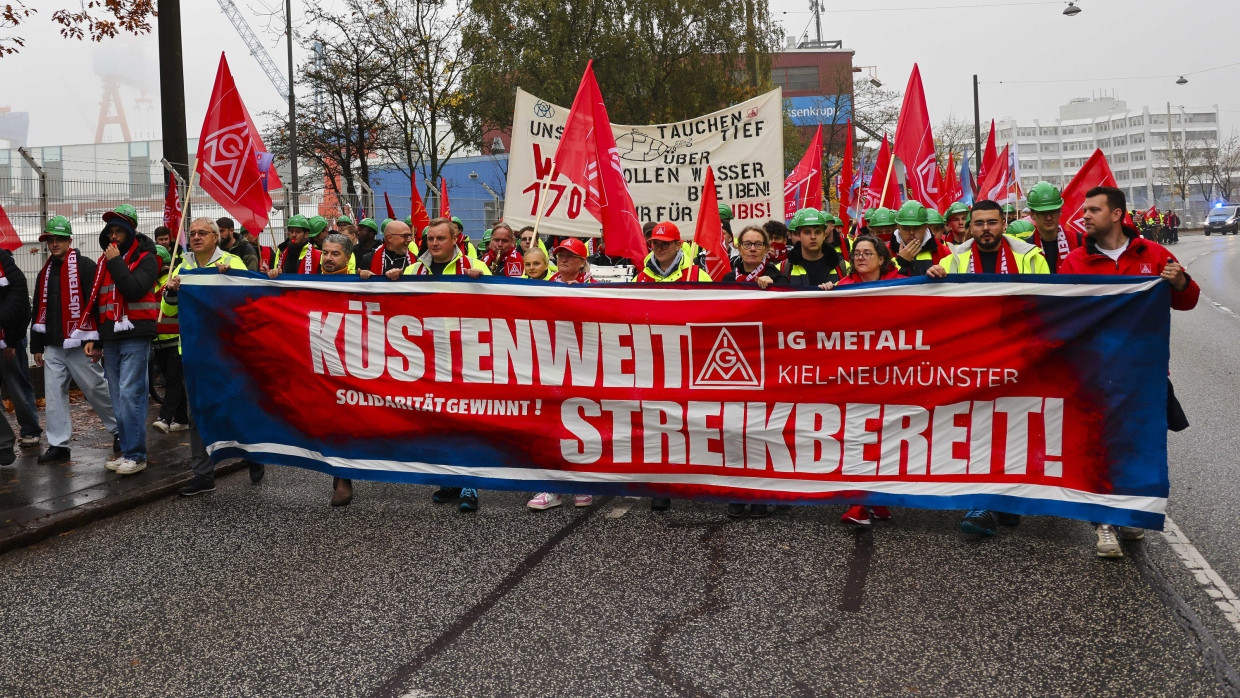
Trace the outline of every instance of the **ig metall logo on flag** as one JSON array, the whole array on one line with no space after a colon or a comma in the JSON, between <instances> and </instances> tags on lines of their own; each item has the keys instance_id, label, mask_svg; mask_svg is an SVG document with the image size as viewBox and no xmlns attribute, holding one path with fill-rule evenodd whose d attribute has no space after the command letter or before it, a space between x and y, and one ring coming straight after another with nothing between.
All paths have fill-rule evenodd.
<instances>
[{"instance_id":1,"label":"ig metall logo on flag","mask_svg":"<svg viewBox=\"0 0 1240 698\"><path fill-rule=\"evenodd\" d=\"M690 388L717 389L725 388L740 389L762 389L764 381L764 355L762 322L747 323L689 323L689 346Z\"/></svg>"}]
</instances>

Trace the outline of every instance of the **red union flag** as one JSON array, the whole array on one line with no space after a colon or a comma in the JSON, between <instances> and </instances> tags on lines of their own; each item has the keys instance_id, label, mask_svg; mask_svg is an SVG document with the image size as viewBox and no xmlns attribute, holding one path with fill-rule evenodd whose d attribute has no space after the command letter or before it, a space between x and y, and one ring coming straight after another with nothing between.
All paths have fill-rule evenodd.
<instances>
[{"instance_id":1,"label":"red union flag","mask_svg":"<svg viewBox=\"0 0 1240 698\"><path fill-rule=\"evenodd\" d=\"M562 174L586 192L584 207L601 223L604 243L608 255L625 257L639 264L645 258L647 251L636 209L626 184L608 114L592 70L592 60L587 66L565 124L553 161L553 175Z\"/></svg>"},{"instance_id":2,"label":"red union flag","mask_svg":"<svg viewBox=\"0 0 1240 698\"><path fill-rule=\"evenodd\" d=\"M1060 217L1060 224L1066 233L1069 240L1075 240L1074 232L1084 235L1086 231L1081 213L1085 199L1086 192L1097 186L1117 187L1114 176L1101 150L1097 148L1063 191L1062 196L1064 202Z\"/></svg>"},{"instance_id":3,"label":"red union flag","mask_svg":"<svg viewBox=\"0 0 1240 698\"><path fill-rule=\"evenodd\" d=\"M0 206L0 248L6 249L10 251L16 250L22 246L20 238L2 206Z\"/></svg>"},{"instance_id":4,"label":"red union flag","mask_svg":"<svg viewBox=\"0 0 1240 698\"><path fill-rule=\"evenodd\" d=\"M784 185L785 207L785 219L791 219L797 210L804 208L822 209L822 129L820 125L811 141L803 158L786 179Z\"/></svg>"},{"instance_id":5,"label":"red union flag","mask_svg":"<svg viewBox=\"0 0 1240 698\"><path fill-rule=\"evenodd\" d=\"M864 205L866 209L876 208L882 206L892 209L900 208L898 187L894 180L894 164L885 134L882 144L876 157L875 166L870 180L865 192Z\"/></svg>"},{"instance_id":6,"label":"red union flag","mask_svg":"<svg viewBox=\"0 0 1240 698\"><path fill-rule=\"evenodd\" d=\"M451 217L450 208L450 204L446 182L446 178L441 176L441 181L440 188L441 198L440 217Z\"/></svg>"},{"instance_id":7,"label":"red union flag","mask_svg":"<svg viewBox=\"0 0 1240 698\"><path fill-rule=\"evenodd\" d=\"M260 150L247 113L232 78L225 56L222 52L214 87L200 135L196 164L201 187L245 228L256 233L267 226L271 200L264 184L264 176L259 164Z\"/></svg>"},{"instance_id":8,"label":"red union flag","mask_svg":"<svg viewBox=\"0 0 1240 698\"><path fill-rule=\"evenodd\" d=\"M168 172L163 220L164 226L168 228L175 237L180 237L179 233L183 214L183 209L176 180L173 174Z\"/></svg>"},{"instance_id":9,"label":"red union flag","mask_svg":"<svg viewBox=\"0 0 1240 698\"><path fill-rule=\"evenodd\" d=\"M694 242L705 251L707 271L715 281L722 281L731 271L731 265L722 241L722 224L719 214L713 168L707 165L694 237Z\"/></svg>"},{"instance_id":10,"label":"red union flag","mask_svg":"<svg viewBox=\"0 0 1240 698\"><path fill-rule=\"evenodd\" d=\"M931 126L923 90L922 82L918 66L914 64L905 93L903 104L900 110L894 142L894 152L904 165L906 174L906 185L909 198L920 202L928 208L938 208L938 170Z\"/></svg>"},{"instance_id":11,"label":"red union flag","mask_svg":"<svg viewBox=\"0 0 1240 698\"><path fill-rule=\"evenodd\" d=\"M992 119L989 133L981 161L979 165L978 174L979 181L985 177L989 172L991 168L998 160L996 145L995 121Z\"/></svg>"},{"instance_id":12,"label":"red union flag","mask_svg":"<svg viewBox=\"0 0 1240 698\"><path fill-rule=\"evenodd\" d=\"M854 151L854 132L851 119L849 118L845 138L844 152L839 183L837 190L839 201L839 217L843 222L842 230L839 234L839 238L843 239L851 224L854 205L853 193L854 173L853 165Z\"/></svg>"},{"instance_id":13,"label":"red union flag","mask_svg":"<svg viewBox=\"0 0 1240 698\"><path fill-rule=\"evenodd\" d=\"M997 202L1002 202L1008 198L1009 172L1008 167L992 166L979 183L979 188L976 196L978 200L988 199ZM1001 155L1001 162L1007 162L1009 148L1005 145Z\"/></svg>"},{"instance_id":14,"label":"red union flag","mask_svg":"<svg viewBox=\"0 0 1240 698\"><path fill-rule=\"evenodd\" d=\"M411 165L411 226L413 229L414 238L421 247L422 241L422 232L429 223L430 219L423 200L417 188L416 181L416 173Z\"/></svg>"}]
</instances>

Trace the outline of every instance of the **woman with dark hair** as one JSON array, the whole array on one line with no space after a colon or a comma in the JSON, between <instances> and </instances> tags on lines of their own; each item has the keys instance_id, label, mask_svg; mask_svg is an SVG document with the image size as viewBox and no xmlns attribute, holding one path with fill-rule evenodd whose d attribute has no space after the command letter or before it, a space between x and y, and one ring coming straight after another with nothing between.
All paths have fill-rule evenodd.
<instances>
[{"instance_id":1,"label":"woman with dark hair","mask_svg":"<svg viewBox=\"0 0 1240 698\"><path fill-rule=\"evenodd\" d=\"M875 237L868 235L861 235L853 243L851 252L852 264L852 272L831 287L898 278L903 278L894 262L890 248Z\"/></svg>"}]
</instances>

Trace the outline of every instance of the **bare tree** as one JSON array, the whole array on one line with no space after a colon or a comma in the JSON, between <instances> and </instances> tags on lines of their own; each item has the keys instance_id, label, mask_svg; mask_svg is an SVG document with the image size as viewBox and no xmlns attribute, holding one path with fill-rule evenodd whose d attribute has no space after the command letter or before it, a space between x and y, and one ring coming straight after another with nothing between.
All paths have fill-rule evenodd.
<instances>
[{"instance_id":1,"label":"bare tree","mask_svg":"<svg viewBox=\"0 0 1240 698\"><path fill-rule=\"evenodd\" d=\"M933 130L935 145L936 157L940 165L945 165L949 155L954 155L957 163L962 160L965 152L973 144L974 128L972 121L957 118L954 114L949 114L946 119L934 126Z\"/></svg>"},{"instance_id":2,"label":"bare tree","mask_svg":"<svg viewBox=\"0 0 1240 698\"><path fill-rule=\"evenodd\" d=\"M1191 184L1202 181L1202 176L1218 145L1212 141L1189 142L1184 138L1182 133L1172 132L1167 143L1167 148L1159 153L1155 161L1167 180L1172 207L1175 207L1174 198L1180 197L1180 210L1186 210Z\"/></svg>"},{"instance_id":3,"label":"bare tree","mask_svg":"<svg viewBox=\"0 0 1240 698\"><path fill-rule=\"evenodd\" d=\"M1210 185L1212 198L1216 198L1230 202L1240 183L1240 134L1233 130L1229 136L1218 144L1210 158L1204 163L1203 172L1203 178L1209 181Z\"/></svg>"}]
</instances>

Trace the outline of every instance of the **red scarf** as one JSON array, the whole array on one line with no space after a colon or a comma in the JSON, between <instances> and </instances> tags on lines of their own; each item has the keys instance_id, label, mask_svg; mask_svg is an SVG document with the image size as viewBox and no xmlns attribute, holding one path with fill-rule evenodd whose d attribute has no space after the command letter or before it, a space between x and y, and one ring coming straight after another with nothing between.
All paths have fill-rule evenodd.
<instances>
[{"instance_id":1,"label":"red scarf","mask_svg":"<svg viewBox=\"0 0 1240 698\"><path fill-rule=\"evenodd\" d=\"M499 259L493 251L488 251L480 261L487 265L495 276L506 276L519 277L524 273L523 256L514 248Z\"/></svg>"},{"instance_id":2,"label":"red scarf","mask_svg":"<svg viewBox=\"0 0 1240 698\"><path fill-rule=\"evenodd\" d=\"M319 265L315 263L315 258L318 252L308 241L305 248L305 255L301 259L299 273L304 274L316 274L320 273ZM282 272L284 268L286 259L290 249L286 246L285 250L281 252L278 262L277 269Z\"/></svg>"},{"instance_id":3,"label":"red scarf","mask_svg":"<svg viewBox=\"0 0 1240 698\"><path fill-rule=\"evenodd\" d=\"M99 292L102 286L107 285L111 287L104 299L108 309L103 313L101 320L114 322L114 331L121 332L134 329L134 325L128 316L128 303L119 291L108 268L106 255L102 255L97 262L98 270L86 308L78 328L74 332L74 336L80 339L97 339L97 330L94 326L92 312L99 300ZM134 271L145 257L146 253L138 253L138 241L134 240L122 258L130 272ZM95 337L81 336L83 334L95 334Z\"/></svg>"},{"instance_id":4,"label":"red scarf","mask_svg":"<svg viewBox=\"0 0 1240 698\"><path fill-rule=\"evenodd\" d=\"M1057 232L1057 245L1058 263L1062 264L1072 250L1069 240L1061 225Z\"/></svg>"},{"instance_id":5,"label":"red scarf","mask_svg":"<svg viewBox=\"0 0 1240 698\"><path fill-rule=\"evenodd\" d=\"M1001 238L1001 253L998 258L996 273L1001 274L1007 274L1016 273L1018 268L1014 254L1006 238ZM970 269L969 273L983 273L980 257L980 252L975 243L971 252L970 265Z\"/></svg>"},{"instance_id":6,"label":"red scarf","mask_svg":"<svg viewBox=\"0 0 1240 698\"><path fill-rule=\"evenodd\" d=\"M59 281L63 343L63 348L68 349L80 346L82 340L72 336L82 318L84 307L83 289L80 284L78 250L70 248L65 259ZM49 258L40 275L42 290L35 309L35 322L32 327L34 332L46 333L49 297L48 284L52 262Z\"/></svg>"},{"instance_id":7,"label":"red scarf","mask_svg":"<svg viewBox=\"0 0 1240 698\"><path fill-rule=\"evenodd\" d=\"M735 281L743 283L748 282L755 282L761 276L765 270L765 264L760 264L759 267L752 272L746 273L743 272L743 266L739 264L735 272Z\"/></svg>"},{"instance_id":8,"label":"red scarf","mask_svg":"<svg viewBox=\"0 0 1240 698\"><path fill-rule=\"evenodd\" d=\"M563 278L560 272L558 271L547 280L550 282L558 282L568 284L568 285L582 283L595 283L594 279L592 278L587 269L583 269L576 279L570 281Z\"/></svg>"},{"instance_id":9,"label":"red scarf","mask_svg":"<svg viewBox=\"0 0 1240 698\"><path fill-rule=\"evenodd\" d=\"M770 249L767 254L767 261L777 265L783 262L787 257L788 248L787 243L781 243L771 242Z\"/></svg>"},{"instance_id":10,"label":"red scarf","mask_svg":"<svg viewBox=\"0 0 1240 698\"><path fill-rule=\"evenodd\" d=\"M370 270L374 275L382 275L388 271L387 264L387 252L385 248L378 248L372 258ZM414 264L417 260L412 253L407 250L406 255L407 259L406 266Z\"/></svg>"}]
</instances>

